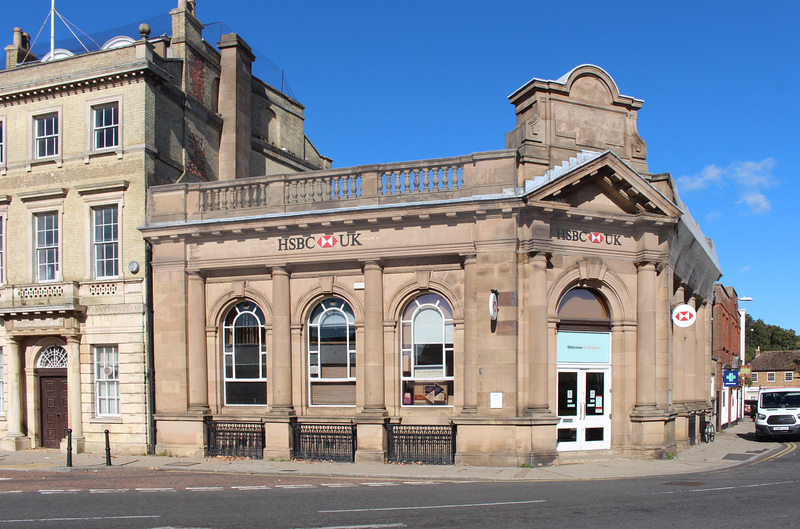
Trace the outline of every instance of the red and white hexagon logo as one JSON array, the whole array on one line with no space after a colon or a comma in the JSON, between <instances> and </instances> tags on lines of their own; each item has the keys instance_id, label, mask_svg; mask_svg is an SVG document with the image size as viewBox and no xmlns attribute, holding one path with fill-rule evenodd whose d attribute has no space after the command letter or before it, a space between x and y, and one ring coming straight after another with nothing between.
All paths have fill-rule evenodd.
<instances>
[{"instance_id":1,"label":"red and white hexagon logo","mask_svg":"<svg viewBox=\"0 0 800 529\"><path fill-rule=\"evenodd\" d=\"M337 242L335 236L331 235L329 236L320 236L317 240L318 245L322 248L329 248L335 246Z\"/></svg>"},{"instance_id":2,"label":"red and white hexagon logo","mask_svg":"<svg viewBox=\"0 0 800 529\"><path fill-rule=\"evenodd\" d=\"M688 327L695 323L696 317L696 312L694 308L687 304L683 304L674 308L672 315L672 320L675 325L679 327Z\"/></svg>"},{"instance_id":3,"label":"red and white hexagon logo","mask_svg":"<svg viewBox=\"0 0 800 529\"><path fill-rule=\"evenodd\" d=\"M596 232L591 232L589 238L590 242L595 243L602 243L605 239L604 235L602 233Z\"/></svg>"}]
</instances>

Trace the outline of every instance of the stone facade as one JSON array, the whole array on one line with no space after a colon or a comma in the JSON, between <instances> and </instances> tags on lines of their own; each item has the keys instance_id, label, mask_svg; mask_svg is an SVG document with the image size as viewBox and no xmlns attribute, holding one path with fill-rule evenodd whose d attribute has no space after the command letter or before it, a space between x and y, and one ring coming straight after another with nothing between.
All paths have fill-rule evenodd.
<instances>
[{"instance_id":1,"label":"stone facade","mask_svg":"<svg viewBox=\"0 0 800 529\"><path fill-rule=\"evenodd\" d=\"M176 454L201 454L209 448L208 425L214 422L258 422L265 430L264 457L287 458L296 453L295 434L304 424L353 425L357 432L356 460L383 461L388 454L387 432L392 425L455 425L455 463L503 465L535 464L578 454L617 451L657 458L687 446L696 438L700 415L710 413L711 296L720 271L714 248L680 201L671 175L648 172L645 143L635 130L640 101L620 94L611 76L596 66L582 65L556 81L534 79L511 95L518 123L506 137L506 149L458 157L233 180L233 171L216 183L182 183L151 188L144 235L153 247L157 449ZM671 310L676 304L688 304L697 312L694 324L684 328L672 325Z\"/></svg>"},{"instance_id":2,"label":"stone facade","mask_svg":"<svg viewBox=\"0 0 800 529\"><path fill-rule=\"evenodd\" d=\"M119 46L41 63L29 50L29 37L18 27L6 52L6 69L0 73L0 301L3 405L0 409L0 448L9 449L62 445L68 427L76 450L103 451L104 431L108 430L113 453L142 453L154 446L151 326L148 295L152 288L147 245L138 229L145 221L147 188L155 185L218 180L220 176L284 173L330 168L330 161L312 148L303 133L303 106L251 75L253 55L237 35L223 35L218 49L203 40L194 2L181 1L171 14L173 35L151 39L145 25L132 37L122 37ZM282 135L272 135L262 113L273 111Z\"/></svg>"}]
</instances>

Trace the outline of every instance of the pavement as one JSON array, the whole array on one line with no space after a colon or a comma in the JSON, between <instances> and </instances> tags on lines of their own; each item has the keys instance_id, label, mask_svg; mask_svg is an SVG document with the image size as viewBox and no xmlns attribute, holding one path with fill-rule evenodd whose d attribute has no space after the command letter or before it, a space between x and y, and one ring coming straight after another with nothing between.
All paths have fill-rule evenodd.
<instances>
[{"instance_id":1,"label":"pavement","mask_svg":"<svg viewBox=\"0 0 800 529\"><path fill-rule=\"evenodd\" d=\"M300 461L275 461L225 457L205 458L177 457L149 455L111 455L111 466L107 466L105 454L88 453L72 454L72 467L66 467L66 454L54 449L37 449L12 452L0 451L0 470L64 471L106 471L128 469L156 469L160 470L329 477L333 476L354 478L467 481L536 481L606 479L691 473L724 469L749 462L776 452L783 446L779 442L756 442L752 420L746 419L740 423L717 433L715 442L699 443L665 459L657 460L646 460L622 454L607 453L585 460L572 460L534 467L502 467L405 464L314 462Z\"/></svg>"}]
</instances>

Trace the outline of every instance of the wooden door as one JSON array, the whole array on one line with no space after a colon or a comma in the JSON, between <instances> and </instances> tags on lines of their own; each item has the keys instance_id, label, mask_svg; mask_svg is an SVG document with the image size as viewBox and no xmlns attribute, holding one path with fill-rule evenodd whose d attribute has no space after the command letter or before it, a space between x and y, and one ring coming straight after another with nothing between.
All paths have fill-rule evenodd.
<instances>
[{"instance_id":1,"label":"wooden door","mask_svg":"<svg viewBox=\"0 0 800 529\"><path fill-rule=\"evenodd\" d=\"M42 446L48 448L59 448L61 440L67 435L68 421L68 398L67 379L63 369L55 369L51 370L40 370L39 375L41 426L42 430Z\"/></svg>"}]
</instances>

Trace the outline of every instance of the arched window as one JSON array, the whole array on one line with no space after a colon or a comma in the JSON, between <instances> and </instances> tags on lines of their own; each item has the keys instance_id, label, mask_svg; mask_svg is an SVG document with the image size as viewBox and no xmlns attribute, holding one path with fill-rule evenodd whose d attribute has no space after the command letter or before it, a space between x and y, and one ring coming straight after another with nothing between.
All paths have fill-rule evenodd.
<instances>
[{"instance_id":1,"label":"arched window","mask_svg":"<svg viewBox=\"0 0 800 529\"><path fill-rule=\"evenodd\" d=\"M252 301L244 301L231 308L225 319L223 329L225 374L224 381L225 405L265 405L267 401L267 363L266 336L263 311Z\"/></svg>"},{"instance_id":2,"label":"arched window","mask_svg":"<svg viewBox=\"0 0 800 529\"><path fill-rule=\"evenodd\" d=\"M68 356L66 351L62 346L53 345L44 350L39 357L37 361L37 368L68 368Z\"/></svg>"},{"instance_id":3,"label":"arched window","mask_svg":"<svg viewBox=\"0 0 800 529\"><path fill-rule=\"evenodd\" d=\"M444 298L437 294L427 293L414 298L405 308L401 322L401 361L402 401L403 405L452 405L453 393L453 341L454 329L452 308Z\"/></svg>"},{"instance_id":4,"label":"arched window","mask_svg":"<svg viewBox=\"0 0 800 529\"><path fill-rule=\"evenodd\" d=\"M340 298L334 297L320 302L311 312L308 323L308 362L310 405L355 405L356 359L355 332L355 322L353 310L347 302Z\"/></svg>"},{"instance_id":5,"label":"arched window","mask_svg":"<svg viewBox=\"0 0 800 529\"><path fill-rule=\"evenodd\" d=\"M559 330L609 331L610 327L610 317L608 308L602 297L595 290L584 288L573 288L563 296L558 306Z\"/></svg>"}]
</instances>

